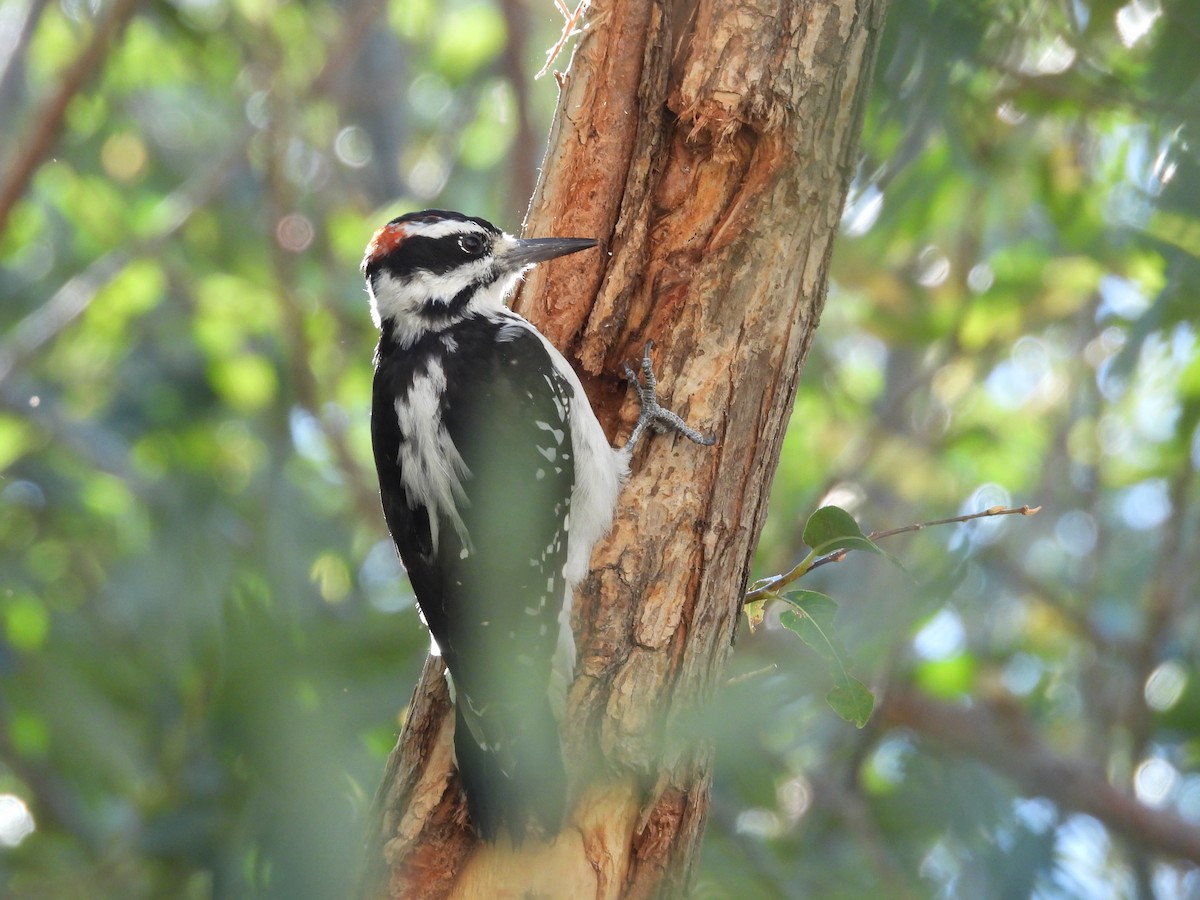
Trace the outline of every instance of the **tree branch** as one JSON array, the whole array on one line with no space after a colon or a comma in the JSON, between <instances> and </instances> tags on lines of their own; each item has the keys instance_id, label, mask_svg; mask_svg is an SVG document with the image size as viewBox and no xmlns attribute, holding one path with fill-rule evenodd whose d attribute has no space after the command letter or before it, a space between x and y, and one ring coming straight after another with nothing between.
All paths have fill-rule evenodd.
<instances>
[{"instance_id":1,"label":"tree branch","mask_svg":"<svg viewBox=\"0 0 1200 900\"><path fill-rule=\"evenodd\" d=\"M1045 797L1064 809L1091 815L1134 844L1200 864L1200 830L1168 810L1151 808L1113 786L1099 769L1084 768L1077 758L1059 755L1044 744L1018 706L995 701L981 702L969 708L934 700L906 687L892 686L885 697L877 718L888 728L907 728L957 753L968 756L1012 779L1023 793Z\"/></svg>"},{"instance_id":2,"label":"tree branch","mask_svg":"<svg viewBox=\"0 0 1200 900\"><path fill-rule=\"evenodd\" d=\"M93 262L82 272L69 279L41 306L31 312L13 328L7 341L0 348L0 384L7 379L84 312L102 289L118 275L131 260L154 253L189 220L193 213L211 199L236 171L236 162L242 155L249 137L248 131L239 142L216 160L211 168L198 174L159 203L155 215L161 222L159 229L133 247L111 251Z\"/></svg>"},{"instance_id":3,"label":"tree branch","mask_svg":"<svg viewBox=\"0 0 1200 900\"><path fill-rule=\"evenodd\" d=\"M638 448L611 534L592 554L592 575L574 595L578 664L562 730L574 795L567 825L552 844L528 840L518 848L462 843L461 799L447 753L436 753L424 736L447 734L447 705L427 703L437 671L427 667L372 812L372 844L383 852L369 864L362 893L371 897L445 896L425 865L433 853L454 877L451 896L516 896L540 890L557 896L644 897L686 894L705 826L712 773L713 746L695 734L695 716L724 681L733 632L802 364L823 306L829 261L850 175L885 4L882 0L752 0L732 6L716 0L596 0L566 76L544 166L528 220L528 232L601 238L609 250L574 264L535 268L514 304L589 378L589 399L610 436L626 431L636 404L619 377L620 364L655 337L664 392L688 421L719 438L714 450L663 440ZM408 803L422 783L454 785L423 809Z\"/></svg>"},{"instance_id":4,"label":"tree branch","mask_svg":"<svg viewBox=\"0 0 1200 900\"><path fill-rule=\"evenodd\" d=\"M764 600L815 569L828 564L842 562L853 548L842 548L814 560L805 560L787 572L767 579L757 587L745 594L743 604ZM1025 505L1016 509L997 506L975 513L911 524L888 530L872 532L865 536L872 541L901 534L919 531L929 527L966 522L982 518L1011 515L1033 516L1042 508Z\"/></svg>"},{"instance_id":5,"label":"tree branch","mask_svg":"<svg viewBox=\"0 0 1200 900\"><path fill-rule=\"evenodd\" d=\"M525 76L523 64L526 53L528 30L528 10L525 4L514 0L501 0L501 7L507 27L508 35L501 61L502 72L509 81L514 96L516 133L512 147L509 168L509 182L506 191L510 207L516 209L527 203L533 191L538 160L538 143L531 124L528 80Z\"/></svg>"},{"instance_id":6,"label":"tree branch","mask_svg":"<svg viewBox=\"0 0 1200 900\"><path fill-rule=\"evenodd\" d=\"M209 169L195 175L159 203L155 216L161 223L157 231L129 248L112 251L91 263L84 271L68 280L40 307L30 313L12 329L9 339L0 348L0 384L84 312L106 284L118 275L129 261L153 253L183 226L197 210L209 202L235 174L256 131L248 123ZM297 105L336 90L340 74L348 61L354 58L358 45L371 34L370 25L385 6L382 0L361 0L346 17L344 26L326 56L326 63L294 101ZM8 211L0 200L0 233ZM63 101L68 103L82 82ZM33 159L30 175L36 169L37 159ZM110 21L117 12L115 7L106 21ZM49 150L49 143L42 147L43 154ZM97 29L94 45L102 29ZM64 86L71 79L64 76Z\"/></svg>"},{"instance_id":7,"label":"tree branch","mask_svg":"<svg viewBox=\"0 0 1200 900\"><path fill-rule=\"evenodd\" d=\"M1032 516L1040 512L1041 506L1032 507L1027 504L1020 507L1009 508L997 506L975 513L912 524L888 530L871 532L866 536L872 541L901 534L914 532L941 525L963 523L984 518L1013 515ZM842 562L853 548L843 548L814 561L809 571L827 564Z\"/></svg>"},{"instance_id":8,"label":"tree branch","mask_svg":"<svg viewBox=\"0 0 1200 900\"><path fill-rule=\"evenodd\" d=\"M50 0L30 0L19 16L19 24L13 23L7 48L0 45L0 53L3 57L0 61L0 121L11 122L15 120L14 108L22 85L30 43L43 14Z\"/></svg>"},{"instance_id":9,"label":"tree branch","mask_svg":"<svg viewBox=\"0 0 1200 900\"><path fill-rule=\"evenodd\" d=\"M110 44L115 41L127 24L140 0L117 0L97 25L88 43L75 61L62 76L58 88L41 109L35 119L31 132L18 143L17 155L11 164L6 178L0 184L0 234L5 231L8 218L16 203L25 192L34 173L48 155L60 131L67 107L100 67Z\"/></svg>"}]
</instances>

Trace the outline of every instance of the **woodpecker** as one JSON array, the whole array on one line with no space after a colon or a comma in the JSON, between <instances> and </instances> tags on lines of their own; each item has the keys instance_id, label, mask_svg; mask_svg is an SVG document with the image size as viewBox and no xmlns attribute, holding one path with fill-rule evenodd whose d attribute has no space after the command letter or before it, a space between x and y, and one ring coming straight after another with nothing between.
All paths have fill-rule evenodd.
<instances>
[{"instance_id":1,"label":"woodpecker","mask_svg":"<svg viewBox=\"0 0 1200 900\"><path fill-rule=\"evenodd\" d=\"M372 316L381 334L375 355L371 434L385 520L407 573L434 647L446 664L455 710L454 754L473 827L481 838L494 842L504 826L515 843L531 832L552 837L561 827L566 805L566 779L559 726L576 659L570 617L573 589L586 575L593 546L610 528L634 444L645 431L675 432L701 444L713 443L658 404L648 342L642 361L644 384L625 366L642 406L638 422L623 448L611 448L576 374L557 348L505 303L523 273L539 262L596 247L593 238L516 239L483 219L432 208L396 217L373 234L362 264Z\"/></svg>"}]
</instances>

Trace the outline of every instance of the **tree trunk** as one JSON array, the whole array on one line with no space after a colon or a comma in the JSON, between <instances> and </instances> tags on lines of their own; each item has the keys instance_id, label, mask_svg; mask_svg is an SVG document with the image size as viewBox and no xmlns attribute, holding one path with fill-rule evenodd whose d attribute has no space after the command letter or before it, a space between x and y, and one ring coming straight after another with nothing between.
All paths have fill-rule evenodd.
<instances>
[{"instance_id":1,"label":"tree trunk","mask_svg":"<svg viewBox=\"0 0 1200 900\"><path fill-rule=\"evenodd\" d=\"M612 533L595 551L592 576L580 587L575 604L579 662L563 732L576 795L568 823L553 843L479 845L471 832L450 757L452 722L439 659L427 663L373 809L363 894L372 897L641 897L683 893L697 858L708 805L712 755L702 712L721 682L798 377L823 305L830 252L855 162L855 148L886 0L595 0L562 90L546 165L528 217L530 236L599 236L610 251L543 266L529 280L516 306L577 364L609 435L624 437L637 407L619 374L622 361L638 359L644 340L655 339L664 403L719 440L714 449L662 437L639 446Z\"/></svg>"}]
</instances>

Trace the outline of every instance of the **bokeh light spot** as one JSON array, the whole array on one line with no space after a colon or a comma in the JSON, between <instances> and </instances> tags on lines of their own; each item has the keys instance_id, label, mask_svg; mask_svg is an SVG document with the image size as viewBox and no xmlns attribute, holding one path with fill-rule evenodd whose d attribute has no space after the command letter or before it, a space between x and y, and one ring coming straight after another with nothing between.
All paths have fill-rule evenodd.
<instances>
[{"instance_id":1,"label":"bokeh light spot","mask_svg":"<svg viewBox=\"0 0 1200 900\"><path fill-rule=\"evenodd\" d=\"M127 132L120 132L110 136L102 146L100 156L102 165L106 173L116 181L127 182L135 180L144 170L148 159L146 147L140 137Z\"/></svg>"},{"instance_id":2,"label":"bokeh light spot","mask_svg":"<svg viewBox=\"0 0 1200 900\"><path fill-rule=\"evenodd\" d=\"M279 244L283 249L296 253L302 252L308 248L314 237L315 231L311 221L306 217L300 214L289 214L280 219L276 228L276 237Z\"/></svg>"},{"instance_id":3,"label":"bokeh light spot","mask_svg":"<svg viewBox=\"0 0 1200 900\"><path fill-rule=\"evenodd\" d=\"M18 796L11 794L0 794L0 846L11 847L16 847L30 834L35 830L35 823L32 815L25 803Z\"/></svg>"}]
</instances>

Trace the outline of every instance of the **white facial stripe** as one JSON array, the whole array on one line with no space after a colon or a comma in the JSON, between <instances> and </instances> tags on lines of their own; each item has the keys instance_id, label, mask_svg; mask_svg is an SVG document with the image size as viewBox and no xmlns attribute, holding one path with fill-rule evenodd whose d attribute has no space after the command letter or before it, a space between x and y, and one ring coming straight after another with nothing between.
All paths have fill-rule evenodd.
<instances>
[{"instance_id":1,"label":"white facial stripe","mask_svg":"<svg viewBox=\"0 0 1200 900\"><path fill-rule=\"evenodd\" d=\"M430 222L413 221L402 224L408 237L421 237L434 239L457 234L476 233L490 238L493 234L475 222L446 219Z\"/></svg>"},{"instance_id":2,"label":"white facial stripe","mask_svg":"<svg viewBox=\"0 0 1200 900\"><path fill-rule=\"evenodd\" d=\"M447 302L464 289L487 274L493 265L492 259L488 258L465 263L441 275L436 275L425 270L419 270L404 282L405 291L410 297L415 306L422 306L436 300Z\"/></svg>"},{"instance_id":3,"label":"white facial stripe","mask_svg":"<svg viewBox=\"0 0 1200 900\"><path fill-rule=\"evenodd\" d=\"M403 346L409 346L429 328L428 315L436 310L436 305L448 303L461 291L488 273L491 263L486 260L477 260L439 277L421 270L407 279L399 279L386 269L376 273L368 284L371 314L377 328L385 318L394 322L396 340ZM501 309L519 276L515 274L478 289L462 315Z\"/></svg>"},{"instance_id":4,"label":"white facial stripe","mask_svg":"<svg viewBox=\"0 0 1200 900\"><path fill-rule=\"evenodd\" d=\"M386 319L392 323L394 339L403 347L411 346L431 329L443 328L452 323L449 311L445 320L438 321L438 311L471 285L477 285L468 305L455 311L452 317L455 321L482 313L493 313L505 308L510 294L528 266L517 272L494 271L495 258L516 247L517 239L506 233L495 234L477 223L454 220L440 220L428 223L415 221L400 224L407 236L435 239L465 234L479 234L493 242L494 252L484 259L468 260L439 275L423 270L417 270L400 279L390 269L380 268L368 280L367 290L372 318L378 328Z\"/></svg>"}]
</instances>

